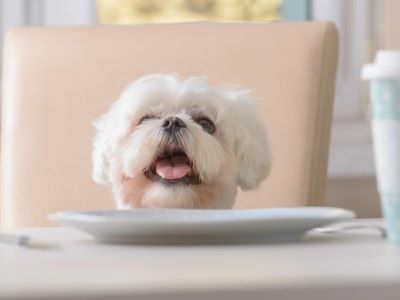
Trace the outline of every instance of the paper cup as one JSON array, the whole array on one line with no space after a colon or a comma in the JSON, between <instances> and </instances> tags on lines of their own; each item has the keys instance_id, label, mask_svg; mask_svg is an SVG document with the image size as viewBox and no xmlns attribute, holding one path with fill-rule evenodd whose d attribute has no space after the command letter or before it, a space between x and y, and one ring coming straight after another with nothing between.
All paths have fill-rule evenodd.
<instances>
[{"instance_id":1,"label":"paper cup","mask_svg":"<svg viewBox=\"0 0 400 300\"><path fill-rule=\"evenodd\" d=\"M394 51L387 50L378 52L374 63L365 65L362 71L362 78L370 81L370 95L372 107L372 131L375 163L377 183L388 237L389 241L400 243L400 51Z\"/></svg>"}]
</instances>

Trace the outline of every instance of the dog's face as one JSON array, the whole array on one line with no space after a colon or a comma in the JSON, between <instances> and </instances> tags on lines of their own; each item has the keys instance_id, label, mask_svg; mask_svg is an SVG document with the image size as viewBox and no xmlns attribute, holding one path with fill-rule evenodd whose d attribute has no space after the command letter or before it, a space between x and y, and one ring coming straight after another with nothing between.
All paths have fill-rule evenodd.
<instances>
[{"instance_id":1,"label":"dog's face","mask_svg":"<svg viewBox=\"0 0 400 300\"><path fill-rule=\"evenodd\" d=\"M263 126L257 119L253 110L252 102L247 92L236 89L210 87L205 78L192 78L181 80L173 75L154 74L142 78L128 86L109 111L95 123L97 133L94 140L93 159L93 178L98 183L111 183L118 207L122 208L137 207L202 208L229 208L233 206L238 184L244 189L254 189L269 173L271 162L270 152Z\"/></svg>"}]
</instances>

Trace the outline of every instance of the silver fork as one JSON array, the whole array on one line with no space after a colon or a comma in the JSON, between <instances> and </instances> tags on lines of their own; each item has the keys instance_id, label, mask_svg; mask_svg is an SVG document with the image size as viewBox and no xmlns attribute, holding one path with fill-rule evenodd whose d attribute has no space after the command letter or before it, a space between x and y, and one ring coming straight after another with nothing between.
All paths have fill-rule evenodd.
<instances>
[{"instance_id":1,"label":"silver fork","mask_svg":"<svg viewBox=\"0 0 400 300\"><path fill-rule=\"evenodd\" d=\"M39 240L35 239L32 239L30 236L22 234L16 234L0 233L0 243L15 245L23 247L33 248L37 249L48 250L52 249L59 248L59 245L46 241Z\"/></svg>"}]
</instances>

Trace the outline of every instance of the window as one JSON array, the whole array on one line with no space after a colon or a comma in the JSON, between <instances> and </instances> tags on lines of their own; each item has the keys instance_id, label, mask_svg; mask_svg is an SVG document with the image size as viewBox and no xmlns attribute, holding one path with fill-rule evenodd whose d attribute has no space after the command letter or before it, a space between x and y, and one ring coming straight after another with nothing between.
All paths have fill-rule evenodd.
<instances>
[{"instance_id":1,"label":"window","mask_svg":"<svg viewBox=\"0 0 400 300\"><path fill-rule=\"evenodd\" d=\"M173 22L212 21L265 21L288 20L306 20L308 17L308 1L256 0L97 0L97 10L98 22L102 24L115 24L124 25L128 24L160 22L164 23Z\"/></svg>"}]
</instances>

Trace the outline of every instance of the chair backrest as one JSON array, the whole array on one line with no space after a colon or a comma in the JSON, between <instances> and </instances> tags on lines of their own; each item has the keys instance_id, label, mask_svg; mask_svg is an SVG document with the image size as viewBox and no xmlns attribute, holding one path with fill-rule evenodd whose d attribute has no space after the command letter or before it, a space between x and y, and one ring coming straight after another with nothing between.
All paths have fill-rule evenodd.
<instances>
[{"instance_id":1,"label":"chair backrest","mask_svg":"<svg viewBox=\"0 0 400 300\"><path fill-rule=\"evenodd\" d=\"M115 27L111 26L14 29L8 33L5 40L3 82L1 192L1 224L5 227L49 225L46 214L62 210L99 209L111 208L115 205L107 188L93 184L91 177L91 138L94 132L90 121L106 111L110 103L115 100L126 84L142 75L157 72L175 72L183 76L196 75L207 75L212 83L238 83L253 90L268 129L274 157L274 161L271 175L256 192L239 192L236 208L318 205L323 203L338 44L336 28L329 22L304 23L224 24L204 23Z\"/></svg>"}]
</instances>

